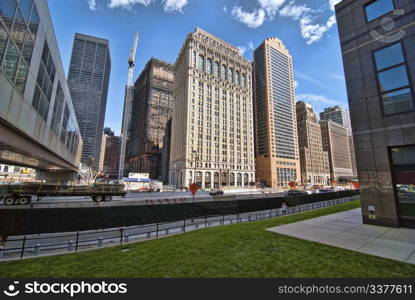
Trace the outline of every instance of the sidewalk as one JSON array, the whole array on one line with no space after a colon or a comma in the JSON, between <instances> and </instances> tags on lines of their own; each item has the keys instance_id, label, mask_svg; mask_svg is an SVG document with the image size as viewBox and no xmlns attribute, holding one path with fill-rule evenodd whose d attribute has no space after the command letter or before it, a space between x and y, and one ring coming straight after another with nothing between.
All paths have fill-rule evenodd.
<instances>
[{"instance_id":1,"label":"sidewalk","mask_svg":"<svg viewBox=\"0 0 415 300\"><path fill-rule=\"evenodd\" d=\"M337 247L356 251L368 254L410 263L415 265L415 229L403 228L393 228L363 224L362 219L361 208L353 210L321 217L313 219L276 227L267 229L269 231L302 239L330 245Z\"/></svg>"}]
</instances>

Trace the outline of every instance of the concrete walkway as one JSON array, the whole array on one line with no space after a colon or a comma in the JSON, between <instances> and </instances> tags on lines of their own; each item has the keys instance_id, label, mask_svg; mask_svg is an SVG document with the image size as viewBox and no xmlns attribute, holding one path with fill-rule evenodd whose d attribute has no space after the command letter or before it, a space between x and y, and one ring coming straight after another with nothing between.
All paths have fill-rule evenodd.
<instances>
[{"instance_id":1,"label":"concrete walkway","mask_svg":"<svg viewBox=\"0 0 415 300\"><path fill-rule=\"evenodd\" d=\"M350 211L324 216L308 220L267 229L269 231L302 239L330 245L337 247L356 251L372 255L388 258L413 264L415 264L415 229L401 228L392 228L362 224L362 219L361 208L350 210Z\"/></svg>"}]
</instances>

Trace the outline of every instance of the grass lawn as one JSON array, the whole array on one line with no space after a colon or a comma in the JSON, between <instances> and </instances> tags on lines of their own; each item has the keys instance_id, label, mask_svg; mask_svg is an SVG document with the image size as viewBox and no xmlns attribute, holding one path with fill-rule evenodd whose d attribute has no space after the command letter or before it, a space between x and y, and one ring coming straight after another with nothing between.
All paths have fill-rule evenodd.
<instances>
[{"instance_id":1,"label":"grass lawn","mask_svg":"<svg viewBox=\"0 0 415 300\"><path fill-rule=\"evenodd\" d=\"M328 208L273 219L206 229L151 241L81 253L11 262L0 263L0 277L197 277L316 277L415 277L415 265L408 264L298 239L265 231L267 228L343 211L359 207L360 203L356 201ZM128 247L129 251L121 251Z\"/></svg>"}]
</instances>

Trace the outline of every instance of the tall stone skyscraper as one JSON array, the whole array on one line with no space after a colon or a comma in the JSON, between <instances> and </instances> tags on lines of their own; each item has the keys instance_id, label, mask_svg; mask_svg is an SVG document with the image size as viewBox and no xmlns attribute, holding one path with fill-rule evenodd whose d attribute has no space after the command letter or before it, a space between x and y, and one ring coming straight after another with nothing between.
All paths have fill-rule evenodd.
<instances>
[{"instance_id":1,"label":"tall stone skyscraper","mask_svg":"<svg viewBox=\"0 0 415 300\"><path fill-rule=\"evenodd\" d=\"M336 181L343 180L348 180L353 178L353 167L351 157L349 141L349 129L335 122L323 120L324 121L320 121L321 130L323 145L323 150L328 152L329 156L330 171L331 175L331 179Z\"/></svg>"},{"instance_id":2,"label":"tall stone skyscraper","mask_svg":"<svg viewBox=\"0 0 415 300\"><path fill-rule=\"evenodd\" d=\"M296 107L294 89L292 58L288 50L278 38L273 37L265 40L254 52L254 92L256 152L256 160L257 180L262 182L271 187L285 187L291 182L300 182L301 178L297 132Z\"/></svg>"},{"instance_id":3,"label":"tall stone skyscraper","mask_svg":"<svg viewBox=\"0 0 415 300\"><path fill-rule=\"evenodd\" d=\"M151 58L135 83L129 132L129 139L127 145L127 168L130 173L148 173L152 179L160 179L162 176L162 156L163 148L170 146L163 143L166 130L167 122L171 119L173 107L174 66L168 63L155 58Z\"/></svg>"},{"instance_id":4,"label":"tall stone skyscraper","mask_svg":"<svg viewBox=\"0 0 415 300\"><path fill-rule=\"evenodd\" d=\"M298 131L299 149L301 168L301 176L303 184L323 185L327 185L331 176L330 171L328 152L323 150L323 146L320 123L315 112L310 104L301 101L296 103L297 123Z\"/></svg>"},{"instance_id":5,"label":"tall stone skyscraper","mask_svg":"<svg viewBox=\"0 0 415 300\"><path fill-rule=\"evenodd\" d=\"M252 68L250 62L241 56L237 48L210 34L200 29L196 30L188 35L175 64L175 81L174 96L175 100L173 112L170 163L170 184L179 187L187 187L194 182L198 183L202 188L209 189L213 188L236 189L246 188L255 182L255 176L251 76Z\"/></svg>"},{"instance_id":6,"label":"tall stone skyscraper","mask_svg":"<svg viewBox=\"0 0 415 300\"><path fill-rule=\"evenodd\" d=\"M108 40L76 33L72 53L71 60L69 68L68 81L70 91L73 101L78 122L83 141L83 146L81 162L98 170L100 159L102 140L102 134L104 123L106 109L109 80L111 67L111 63Z\"/></svg>"}]
</instances>

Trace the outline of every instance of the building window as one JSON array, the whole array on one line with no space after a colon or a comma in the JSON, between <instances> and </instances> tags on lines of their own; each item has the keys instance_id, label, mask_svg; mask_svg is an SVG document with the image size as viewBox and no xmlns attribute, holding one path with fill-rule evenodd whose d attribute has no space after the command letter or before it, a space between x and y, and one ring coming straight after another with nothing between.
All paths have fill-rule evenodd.
<instances>
[{"instance_id":1,"label":"building window","mask_svg":"<svg viewBox=\"0 0 415 300\"><path fill-rule=\"evenodd\" d=\"M415 218L415 146L406 146L402 147L390 148L392 163L392 172L394 180L395 188L398 198L398 204L399 214L402 219L409 219L413 221Z\"/></svg>"},{"instance_id":2,"label":"building window","mask_svg":"<svg viewBox=\"0 0 415 300\"><path fill-rule=\"evenodd\" d=\"M393 0L377 0L372 2L365 6L367 21L370 22L394 10L394 7Z\"/></svg>"},{"instance_id":3,"label":"building window","mask_svg":"<svg viewBox=\"0 0 415 300\"><path fill-rule=\"evenodd\" d=\"M227 67L224 65L222 65L221 72L221 78L224 80L226 80L227 76Z\"/></svg>"},{"instance_id":4,"label":"building window","mask_svg":"<svg viewBox=\"0 0 415 300\"><path fill-rule=\"evenodd\" d=\"M5 73L10 80L14 81L15 75L16 75L17 67L19 59L19 54L16 47L12 44L14 43L9 42L2 67Z\"/></svg>"},{"instance_id":5,"label":"building window","mask_svg":"<svg viewBox=\"0 0 415 300\"><path fill-rule=\"evenodd\" d=\"M229 73L228 77L229 81L233 82L234 80L234 72L232 68L229 69Z\"/></svg>"},{"instance_id":6,"label":"building window","mask_svg":"<svg viewBox=\"0 0 415 300\"><path fill-rule=\"evenodd\" d=\"M65 97L62 89L60 83L58 83L58 85L55 100L52 117L51 125L51 129L55 131L56 135L59 135L60 131L60 125L63 109L64 101L64 97Z\"/></svg>"},{"instance_id":7,"label":"building window","mask_svg":"<svg viewBox=\"0 0 415 300\"><path fill-rule=\"evenodd\" d=\"M1 4L0 15L10 31L11 27L14 15L16 8L16 1L14 0L4 0L6 1L1 1Z\"/></svg>"},{"instance_id":8,"label":"building window","mask_svg":"<svg viewBox=\"0 0 415 300\"><path fill-rule=\"evenodd\" d=\"M242 74L242 80L241 84L244 88L246 85L246 75L244 74Z\"/></svg>"},{"instance_id":9,"label":"building window","mask_svg":"<svg viewBox=\"0 0 415 300\"><path fill-rule=\"evenodd\" d=\"M204 56L203 55L199 55L198 58L198 66L197 64L198 69L203 70L204 70L205 64Z\"/></svg>"},{"instance_id":10,"label":"building window","mask_svg":"<svg viewBox=\"0 0 415 300\"><path fill-rule=\"evenodd\" d=\"M39 21L36 8L33 3L33 0L25 0L20 1L18 6L16 0L2 0L0 6L0 17L6 25L5 28L0 21L0 63L5 74L15 85L16 90L23 94L26 83L30 61L32 56L34 40L35 40ZM35 27L36 31L32 30L32 23Z\"/></svg>"},{"instance_id":11,"label":"building window","mask_svg":"<svg viewBox=\"0 0 415 300\"><path fill-rule=\"evenodd\" d=\"M382 100L384 114L387 115L414 110L414 101L411 89L401 43L397 43L374 52L374 56L375 60L380 92Z\"/></svg>"},{"instance_id":12,"label":"building window","mask_svg":"<svg viewBox=\"0 0 415 300\"><path fill-rule=\"evenodd\" d=\"M211 59L207 59L207 72L210 74L212 74L212 61Z\"/></svg>"},{"instance_id":13,"label":"building window","mask_svg":"<svg viewBox=\"0 0 415 300\"><path fill-rule=\"evenodd\" d=\"M235 76L235 80L236 84L240 85L240 75L239 71L236 71Z\"/></svg>"},{"instance_id":14,"label":"building window","mask_svg":"<svg viewBox=\"0 0 415 300\"><path fill-rule=\"evenodd\" d=\"M219 77L219 64L220 63L216 62L214 64L214 72L215 76Z\"/></svg>"}]
</instances>

